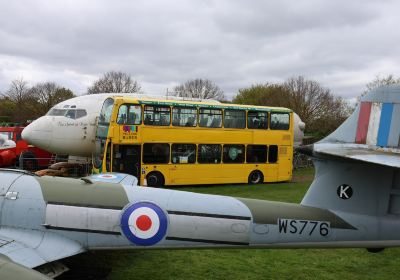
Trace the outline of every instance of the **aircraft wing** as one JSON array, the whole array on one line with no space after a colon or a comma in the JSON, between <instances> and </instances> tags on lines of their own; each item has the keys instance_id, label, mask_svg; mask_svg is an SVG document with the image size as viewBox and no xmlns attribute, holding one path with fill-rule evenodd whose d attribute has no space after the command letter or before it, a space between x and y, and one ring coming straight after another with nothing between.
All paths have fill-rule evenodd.
<instances>
[{"instance_id":1,"label":"aircraft wing","mask_svg":"<svg viewBox=\"0 0 400 280\"><path fill-rule=\"evenodd\" d=\"M85 251L80 244L76 242L56 234L49 232L43 232L35 230L6 229L0 229L0 279L51 279L43 275L32 269L41 265L71 256ZM15 273L15 278L7 277ZM20 277L23 275L30 277Z\"/></svg>"},{"instance_id":2,"label":"aircraft wing","mask_svg":"<svg viewBox=\"0 0 400 280\"><path fill-rule=\"evenodd\" d=\"M14 262L6 256L1 254L0 255L0 279L15 280L25 279L40 280L47 280L51 279L38 272L34 270L23 266Z\"/></svg>"},{"instance_id":3,"label":"aircraft wing","mask_svg":"<svg viewBox=\"0 0 400 280\"><path fill-rule=\"evenodd\" d=\"M376 164L386 166L397 168L400 168L400 150L393 148L382 148L375 146L357 144L337 143L315 143L313 149L313 153L316 153L339 157Z\"/></svg>"}]
</instances>

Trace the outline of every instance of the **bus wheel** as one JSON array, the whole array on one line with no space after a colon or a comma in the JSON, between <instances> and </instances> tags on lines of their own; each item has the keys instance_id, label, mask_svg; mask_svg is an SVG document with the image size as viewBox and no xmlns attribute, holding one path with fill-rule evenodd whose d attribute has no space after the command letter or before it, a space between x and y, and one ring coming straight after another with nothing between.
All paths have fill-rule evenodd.
<instances>
[{"instance_id":1,"label":"bus wheel","mask_svg":"<svg viewBox=\"0 0 400 280\"><path fill-rule=\"evenodd\" d=\"M261 171L256 170L251 172L248 178L248 183L251 184L259 184L263 183L264 179L264 177Z\"/></svg>"},{"instance_id":2,"label":"bus wheel","mask_svg":"<svg viewBox=\"0 0 400 280\"><path fill-rule=\"evenodd\" d=\"M147 185L151 187L162 187L164 184L164 176L159 172L151 172L147 175L146 180L147 178Z\"/></svg>"}]
</instances>

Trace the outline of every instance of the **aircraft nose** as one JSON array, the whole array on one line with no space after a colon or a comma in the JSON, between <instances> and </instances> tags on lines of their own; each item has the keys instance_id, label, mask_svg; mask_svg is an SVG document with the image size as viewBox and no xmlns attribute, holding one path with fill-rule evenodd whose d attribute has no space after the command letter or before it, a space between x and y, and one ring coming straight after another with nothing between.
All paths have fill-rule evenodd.
<instances>
[{"instance_id":1,"label":"aircraft nose","mask_svg":"<svg viewBox=\"0 0 400 280\"><path fill-rule=\"evenodd\" d=\"M305 123L301 121L300 121L298 125L299 129L302 131L306 130L305 129Z\"/></svg>"},{"instance_id":2,"label":"aircraft nose","mask_svg":"<svg viewBox=\"0 0 400 280\"><path fill-rule=\"evenodd\" d=\"M50 121L46 115L34 121L26 127L23 130L21 135L24 140L31 144L40 148L45 149L49 148L52 136L52 125Z\"/></svg>"}]
</instances>

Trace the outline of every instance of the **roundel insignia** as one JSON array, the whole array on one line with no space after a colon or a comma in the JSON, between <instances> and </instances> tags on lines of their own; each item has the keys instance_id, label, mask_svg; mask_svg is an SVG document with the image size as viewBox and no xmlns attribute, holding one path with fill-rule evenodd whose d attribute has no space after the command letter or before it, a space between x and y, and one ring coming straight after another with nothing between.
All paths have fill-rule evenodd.
<instances>
[{"instance_id":1,"label":"roundel insignia","mask_svg":"<svg viewBox=\"0 0 400 280\"><path fill-rule=\"evenodd\" d=\"M154 203L148 202L139 202L129 206L123 213L121 219L121 228L124 235L133 243L140 246L150 246L155 244L162 240L166 233L168 224L166 215L162 209Z\"/></svg>"},{"instance_id":2,"label":"roundel insignia","mask_svg":"<svg viewBox=\"0 0 400 280\"><path fill-rule=\"evenodd\" d=\"M110 174L102 174L97 176L100 178L105 179L113 179L117 178L117 176Z\"/></svg>"}]
</instances>

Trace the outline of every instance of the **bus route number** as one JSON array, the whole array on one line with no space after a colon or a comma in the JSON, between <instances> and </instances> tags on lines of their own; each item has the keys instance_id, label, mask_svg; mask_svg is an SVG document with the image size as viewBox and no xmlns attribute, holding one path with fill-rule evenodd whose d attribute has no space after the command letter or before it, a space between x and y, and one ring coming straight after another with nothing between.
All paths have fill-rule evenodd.
<instances>
[{"instance_id":1,"label":"bus route number","mask_svg":"<svg viewBox=\"0 0 400 280\"><path fill-rule=\"evenodd\" d=\"M319 235L324 237L329 235L330 231L330 223L325 221L311 221L307 220L285 219L278 219L278 225L279 233L288 234L308 235L310 236L315 235Z\"/></svg>"}]
</instances>

